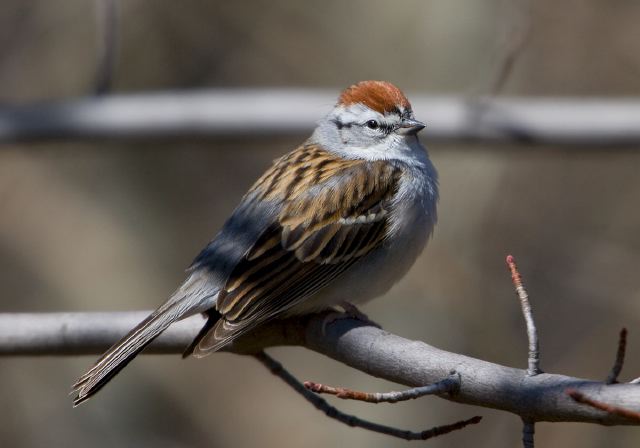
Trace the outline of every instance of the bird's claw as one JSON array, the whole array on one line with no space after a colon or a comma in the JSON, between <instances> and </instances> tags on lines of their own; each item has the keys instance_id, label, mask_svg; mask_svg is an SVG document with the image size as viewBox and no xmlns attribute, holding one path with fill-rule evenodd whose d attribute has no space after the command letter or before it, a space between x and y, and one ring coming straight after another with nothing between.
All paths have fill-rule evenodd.
<instances>
[{"instance_id":1,"label":"bird's claw","mask_svg":"<svg viewBox=\"0 0 640 448\"><path fill-rule=\"evenodd\" d=\"M325 337L327 326L341 319L354 319L381 329L379 324L369 319L367 315L359 310L356 306L349 302L344 301L339 304L339 306L343 311L336 310L326 315L323 320L322 327L322 335Z\"/></svg>"}]
</instances>

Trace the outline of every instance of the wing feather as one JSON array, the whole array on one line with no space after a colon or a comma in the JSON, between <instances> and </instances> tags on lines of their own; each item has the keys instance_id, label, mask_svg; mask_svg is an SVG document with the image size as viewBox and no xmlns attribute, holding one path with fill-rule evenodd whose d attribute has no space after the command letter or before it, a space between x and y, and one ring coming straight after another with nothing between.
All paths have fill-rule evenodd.
<instances>
[{"instance_id":1,"label":"wing feather","mask_svg":"<svg viewBox=\"0 0 640 448\"><path fill-rule=\"evenodd\" d=\"M397 191L401 168L388 161L350 160L338 157L312 144L307 144L275 162L271 169L260 178L245 197L260 202L269 201L280 204L272 222L264 224L265 230L231 271L217 301L217 309L223 317L199 343L194 352L197 357L215 350L261 323L284 313L319 291L361 258L382 244L388 230L388 214Z\"/></svg>"}]
</instances>

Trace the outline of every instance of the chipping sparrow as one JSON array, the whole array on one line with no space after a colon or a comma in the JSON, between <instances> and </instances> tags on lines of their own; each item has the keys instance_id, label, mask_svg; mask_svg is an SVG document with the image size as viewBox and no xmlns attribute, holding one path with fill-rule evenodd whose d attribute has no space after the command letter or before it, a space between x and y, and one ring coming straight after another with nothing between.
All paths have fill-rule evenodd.
<instances>
[{"instance_id":1,"label":"chipping sparrow","mask_svg":"<svg viewBox=\"0 0 640 448\"><path fill-rule=\"evenodd\" d=\"M73 404L80 404L99 390L148 344L173 322L198 313L207 313L210 319L186 353L199 357L207 355L261 324L275 318L326 309L344 302L361 303L384 293L405 274L422 250L435 225L438 194L436 172L416 134L425 126L414 118L410 103L399 89L388 82L364 81L347 88L341 95L335 108L322 120L306 143L276 161L251 188L218 234L195 259L188 278L168 300L104 354L74 386L77 395Z\"/></svg>"}]
</instances>

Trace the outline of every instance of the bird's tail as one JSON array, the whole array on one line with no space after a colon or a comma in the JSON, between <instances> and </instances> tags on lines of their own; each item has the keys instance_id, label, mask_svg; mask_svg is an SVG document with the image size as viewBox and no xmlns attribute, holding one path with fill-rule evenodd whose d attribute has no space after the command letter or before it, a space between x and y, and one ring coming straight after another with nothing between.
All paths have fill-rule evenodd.
<instances>
[{"instance_id":1,"label":"bird's tail","mask_svg":"<svg viewBox=\"0 0 640 448\"><path fill-rule=\"evenodd\" d=\"M179 320L204 311L211 306L211 298L217 295L201 287L192 290L189 279L176 293L173 297L141 322L125 336L100 357L93 367L77 380L73 387L73 392L77 393L73 403L77 406L95 394L126 366L134 357L173 323Z\"/></svg>"}]
</instances>

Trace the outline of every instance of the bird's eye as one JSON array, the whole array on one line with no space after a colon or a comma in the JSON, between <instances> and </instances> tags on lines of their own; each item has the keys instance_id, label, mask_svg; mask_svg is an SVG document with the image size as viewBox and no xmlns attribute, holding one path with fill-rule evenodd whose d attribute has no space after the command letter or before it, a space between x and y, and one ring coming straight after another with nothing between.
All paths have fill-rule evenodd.
<instances>
[{"instance_id":1,"label":"bird's eye","mask_svg":"<svg viewBox=\"0 0 640 448\"><path fill-rule=\"evenodd\" d=\"M371 129L378 129L379 125L379 123L375 120L370 120L366 122L366 126Z\"/></svg>"}]
</instances>

